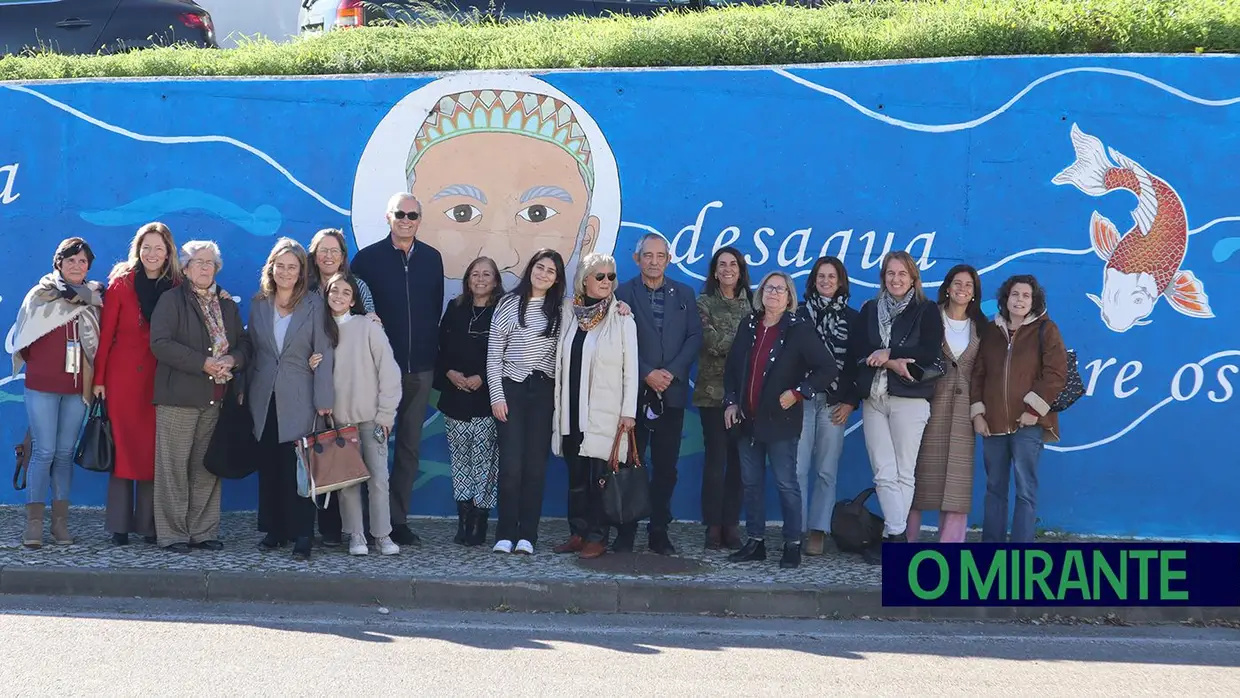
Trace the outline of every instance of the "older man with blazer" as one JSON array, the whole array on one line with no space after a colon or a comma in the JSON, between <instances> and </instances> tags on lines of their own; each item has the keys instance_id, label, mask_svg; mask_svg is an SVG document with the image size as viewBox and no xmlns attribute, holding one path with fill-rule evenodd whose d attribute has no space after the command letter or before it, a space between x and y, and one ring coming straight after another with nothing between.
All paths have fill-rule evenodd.
<instances>
[{"instance_id":1,"label":"older man with blazer","mask_svg":"<svg viewBox=\"0 0 1240 698\"><path fill-rule=\"evenodd\" d=\"M317 293L306 293L300 285L291 297L292 311L286 315L276 310L277 294L259 295L251 304L249 330L253 358L247 378L249 403L260 450L258 529L267 534L259 546L269 550L294 542L294 557L309 559L317 509L312 499L298 496L294 442L315 430L318 415L329 413L334 402L334 338L329 336L326 322L330 321L323 299ZM313 369L311 359L317 355L321 358Z\"/></svg>"},{"instance_id":2,"label":"older man with blazer","mask_svg":"<svg viewBox=\"0 0 1240 698\"><path fill-rule=\"evenodd\" d=\"M666 532L672 520L671 502L678 476L677 469L685 411L690 399L689 372L697 358L702 341L702 328L694 291L688 285L666 278L665 272L671 256L668 243L662 236L651 233L639 240L634 259L640 270L639 276L621 285L616 292L617 298L630 306L636 319L638 339L638 374L642 380L636 428L638 451L644 456L650 447L648 463L652 474L651 491L651 514L647 529L649 549L656 553L668 555L676 553ZM633 550L636 527L634 523L619 528L613 549L619 553Z\"/></svg>"}]
</instances>

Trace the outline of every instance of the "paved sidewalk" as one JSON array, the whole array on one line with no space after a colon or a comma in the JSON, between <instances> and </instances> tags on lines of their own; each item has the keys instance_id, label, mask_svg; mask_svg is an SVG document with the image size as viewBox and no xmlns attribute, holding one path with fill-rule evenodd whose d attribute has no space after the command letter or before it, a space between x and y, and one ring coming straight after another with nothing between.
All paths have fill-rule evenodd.
<instances>
[{"instance_id":1,"label":"paved sidewalk","mask_svg":"<svg viewBox=\"0 0 1240 698\"><path fill-rule=\"evenodd\" d=\"M70 527L77 540L72 546L55 546L48 532L43 549L30 550L19 545L25 511L16 507L0 507L0 594L53 594L289 602L322 602L468 610L576 611L727 614L790 617L960 618L1038 618L1044 609L911 609L881 607L881 568L864 563L858 555L832 551L821 557L805 557L800 569L779 569L780 529L768 530L768 560L760 563L729 563L726 551L704 551L700 524L674 524L670 534L679 554L668 558L645 552L581 561L574 555L556 555L550 550L568 535L564 519L544 520L535 556L495 554L487 547L468 548L452 543L456 520L422 519L412 525L422 538L421 547L405 547L399 556L349 556L346 549L317 546L310 562L294 560L290 548L270 552L259 550L254 512L224 513L221 528L222 552L169 553L132 536L129 546L114 547L104 529L102 509L73 510ZM1121 609L1114 612L1136 620L1201 619L1201 609ZM1106 615L1106 609L1081 612L1090 616ZM645 535L638 532L639 551L644 548Z\"/></svg>"}]
</instances>

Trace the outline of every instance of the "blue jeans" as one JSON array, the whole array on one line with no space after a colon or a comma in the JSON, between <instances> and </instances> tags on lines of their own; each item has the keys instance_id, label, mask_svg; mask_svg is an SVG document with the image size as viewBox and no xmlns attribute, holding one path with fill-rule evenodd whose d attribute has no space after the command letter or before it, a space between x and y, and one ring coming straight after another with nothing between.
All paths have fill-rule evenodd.
<instances>
[{"instance_id":1,"label":"blue jeans","mask_svg":"<svg viewBox=\"0 0 1240 698\"><path fill-rule=\"evenodd\" d=\"M746 531L750 539L764 539L766 522L765 515L765 471L768 458L778 491L783 520L783 538L785 543L800 543L802 534L801 514L802 510L801 493L796 474L797 439L765 443L741 435L738 444L747 524Z\"/></svg>"},{"instance_id":2,"label":"blue jeans","mask_svg":"<svg viewBox=\"0 0 1240 698\"><path fill-rule=\"evenodd\" d=\"M31 454L28 466L28 503L45 503L50 485L53 501L69 500L72 478L73 456L83 423L87 407L80 394L70 395L42 392L26 388L24 398L31 434Z\"/></svg>"},{"instance_id":3,"label":"blue jeans","mask_svg":"<svg viewBox=\"0 0 1240 698\"><path fill-rule=\"evenodd\" d=\"M835 405L827 403L824 395L820 394L812 400L803 402L804 413L802 430L798 445L796 460L797 477L802 499L802 521L806 530L830 533L831 517L836 501L836 487L838 467L844 444L845 426L832 424L831 417ZM810 473L815 475L813 488L812 507L810 507Z\"/></svg>"},{"instance_id":4,"label":"blue jeans","mask_svg":"<svg viewBox=\"0 0 1240 698\"><path fill-rule=\"evenodd\" d=\"M1010 538L1011 542L1034 542L1038 482L1037 467L1043 448L1043 429L1037 425L1021 428L1013 434L991 436L983 439L984 464L987 476L982 536L984 542L1005 542L1007 534L1010 474L1015 473L1016 500Z\"/></svg>"}]
</instances>

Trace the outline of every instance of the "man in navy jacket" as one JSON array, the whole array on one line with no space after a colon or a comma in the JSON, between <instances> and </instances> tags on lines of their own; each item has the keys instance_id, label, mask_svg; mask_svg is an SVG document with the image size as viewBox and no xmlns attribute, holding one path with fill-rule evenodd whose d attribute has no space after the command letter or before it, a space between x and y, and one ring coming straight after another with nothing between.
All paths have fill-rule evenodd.
<instances>
[{"instance_id":1,"label":"man in navy jacket","mask_svg":"<svg viewBox=\"0 0 1240 698\"><path fill-rule=\"evenodd\" d=\"M407 525L414 483L418 475L421 434L426 415L437 355L438 330L443 304L443 261L439 251L416 238L421 216L421 204L409 193L392 196L387 207L387 217L391 232L389 236L360 250L350 265L352 272L366 283L372 293L376 313L381 320L402 374L402 394L396 418L396 451L390 479L391 538L399 545L418 545L421 539Z\"/></svg>"},{"instance_id":2,"label":"man in navy jacket","mask_svg":"<svg viewBox=\"0 0 1240 698\"><path fill-rule=\"evenodd\" d=\"M694 291L688 285L666 278L665 273L670 258L668 242L653 232L639 241L634 258L640 269L639 276L621 285L616 292L617 298L631 306L637 324L639 373L642 383L639 395L636 435L638 452L644 456L650 445L649 463L651 474L651 514L648 526L648 546L655 553L669 555L675 552L667 532L672 517L671 502L678 476L677 471L685 411L690 399L689 372L698 356L702 341L702 329ZM634 523L619 528L614 548L618 552L632 551L636 529Z\"/></svg>"}]
</instances>

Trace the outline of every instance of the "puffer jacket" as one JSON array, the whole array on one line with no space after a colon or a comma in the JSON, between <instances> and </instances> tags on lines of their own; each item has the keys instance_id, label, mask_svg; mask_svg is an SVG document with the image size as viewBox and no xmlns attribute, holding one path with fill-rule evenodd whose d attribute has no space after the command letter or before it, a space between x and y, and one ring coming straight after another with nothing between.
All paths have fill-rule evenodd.
<instances>
[{"instance_id":1,"label":"puffer jacket","mask_svg":"<svg viewBox=\"0 0 1240 698\"><path fill-rule=\"evenodd\" d=\"M991 435L1011 434L1017 431L1020 415L1026 411L1038 417L1038 423L1043 429L1043 442L1056 442L1060 439L1058 414L1050 411L1050 406L1066 385L1067 371L1067 355L1062 336L1056 324L1044 313L1029 316L1015 332L1011 332L1001 315L996 315L994 322L981 328L980 347L973 368L970 389L970 417L984 416Z\"/></svg>"},{"instance_id":2,"label":"puffer jacket","mask_svg":"<svg viewBox=\"0 0 1240 698\"><path fill-rule=\"evenodd\" d=\"M723 407L724 395L724 375L727 356L736 335L738 327L754 312L750 294L744 292L733 299L727 299L717 292L698 296L697 305L703 329L702 341L692 402L695 407Z\"/></svg>"}]
</instances>

